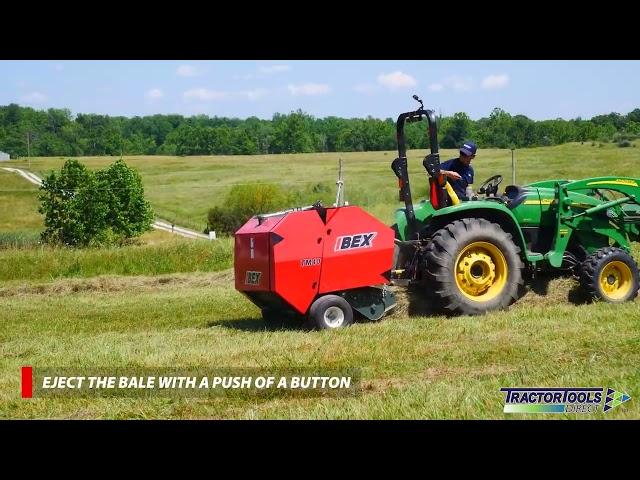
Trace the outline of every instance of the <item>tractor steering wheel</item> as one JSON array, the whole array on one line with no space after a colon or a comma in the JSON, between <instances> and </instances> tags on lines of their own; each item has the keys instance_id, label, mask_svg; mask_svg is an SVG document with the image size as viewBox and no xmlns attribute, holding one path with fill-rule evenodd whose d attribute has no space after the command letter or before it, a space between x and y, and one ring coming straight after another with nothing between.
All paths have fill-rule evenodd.
<instances>
[{"instance_id":1,"label":"tractor steering wheel","mask_svg":"<svg viewBox=\"0 0 640 480\"><path fill-rule=\"evenodd\" d=\"M477 192L479 194L486 194L486 196L497 195L498 191L498 187L500 183L501 183L503 179L502 175L494 175L481 184Z\"/></svg>"}]
</instances>

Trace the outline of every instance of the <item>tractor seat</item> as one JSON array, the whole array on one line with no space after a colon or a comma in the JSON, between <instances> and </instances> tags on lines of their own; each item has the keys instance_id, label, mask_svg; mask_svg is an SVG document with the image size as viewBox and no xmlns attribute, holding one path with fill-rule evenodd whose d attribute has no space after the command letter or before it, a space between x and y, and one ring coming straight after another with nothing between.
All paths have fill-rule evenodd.
<instances>
[{"instance_id":1,"label":"tractor seat","mask_svg":"<svg viewBox=\"0 0 640 480\"><path fill-rule=\"evenodd\" d=\"M518 206L524 201L526 197L528 192L525 188L515 185L507 185L504 194L502 198L509 209L512 209Z\"/></svg>"}]
</instances>

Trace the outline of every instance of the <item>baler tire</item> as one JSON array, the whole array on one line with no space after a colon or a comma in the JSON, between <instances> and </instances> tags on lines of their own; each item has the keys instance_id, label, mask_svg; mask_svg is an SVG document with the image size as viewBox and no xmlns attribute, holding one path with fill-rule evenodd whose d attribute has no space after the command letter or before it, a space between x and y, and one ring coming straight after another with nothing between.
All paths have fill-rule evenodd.
<instances>
[{"instance_id":1,"label":"baler tire","mask_svg":"<svg viewBox=\"0 0 640 480\"><path fill-rule=\"evenodd\" d=\"M464 218L453 222L443 227L434 234L426 250L426 260L425 279L427 297L434 302L435 309L447 315L475 315L494 310L504 309L519 299L526 291L523 276L524 265L520 255L521 249L514 241L511 235L503 230L501 226L482 218Z\"/></svg>"},{"instance_id":2,"label":"baler tire","mask_svg":"<svg viewBox=\"0 0 640 480\"><path fill-rule=\"evenodd\" d=\"M640 280L638 266L632 256L622 249L614 247L602 247L588 257L581 263L580 274L580 282L582 287L592 299L603 300L612 303L620 303L633 300L638 294Z\"/></svg>"},{"instance_id":3,"label":"baler tire","mask_svg":"<svg viewBox=\"0 0 640 480\"><path fill-rule=\"evenodd\" d=\"M314 327L318 329L332 329L350 326L354 320L354 316L352 308L344 298L336 295L325 295L315 300L311 306L309 312L309 323Z\"/></svg>"}]
</instances>

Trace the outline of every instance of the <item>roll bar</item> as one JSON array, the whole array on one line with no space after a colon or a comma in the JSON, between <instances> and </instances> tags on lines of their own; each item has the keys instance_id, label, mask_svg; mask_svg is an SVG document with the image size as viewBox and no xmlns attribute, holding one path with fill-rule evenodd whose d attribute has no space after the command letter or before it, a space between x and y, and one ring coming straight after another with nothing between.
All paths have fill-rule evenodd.
<instances>
[{"instance_id":1,"label":"roll bar","mask_svg":"<svg viewBox=\"0 0 640 480\"><path fill-rule=\"evenodd\" d=\"M418 96L414 95L414 99L421 103L421 107L414 111L402 113L398 116L396 123L396 131L398 151L398 157L392 162L391 167L398 179L399 189L399 200L405 203L408 224L413 236L417 232L418 228L416 221L411 194L406 153L406 144L404 130L405 124L427 119L430 148L430 154L425 157L423 164L428 174L434 181L430 181L432 193L438 196L438 200L433 198L432 202L438 201L437 205L442 205L444 196L442 188L433 188L434 183L441 186L439 150L437 136L437 123L435 113L431 110L426 110Z\"/></svg>"}]
</instances>

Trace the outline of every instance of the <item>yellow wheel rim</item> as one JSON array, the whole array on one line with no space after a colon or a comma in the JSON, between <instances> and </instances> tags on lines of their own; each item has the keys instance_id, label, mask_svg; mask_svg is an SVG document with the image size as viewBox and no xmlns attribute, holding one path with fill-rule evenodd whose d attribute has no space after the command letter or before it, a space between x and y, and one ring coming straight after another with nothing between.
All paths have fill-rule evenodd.
<instances>
[{"instance_id":1,"label":"yellow wheel rim","mask_svg":"<svg viewBox=\"0 0 640 480\"><path fill-rule=\"evenodd\" d=\"M491 243L487 242L474 242L463 248L457 258L455 264L455 277L458 288L467 297L474 301L485 302L492 300L501 293L507 283L508 269L506 260L500 249Z\"/></svg>"},{"instance_id":2,"label":"yellow wheel rim","mask_svg":"<svg viewBox=\"0 0 640 480\"><path fill-rule=\"evenodd\" d=\"M632 273L630 267L621 261L612 261L605 265L600 274L599 281L603 293L608 299L615 300L619 300L624 298L630 291L632 287L633 279Z\"/></svg>"}]
</instances>

